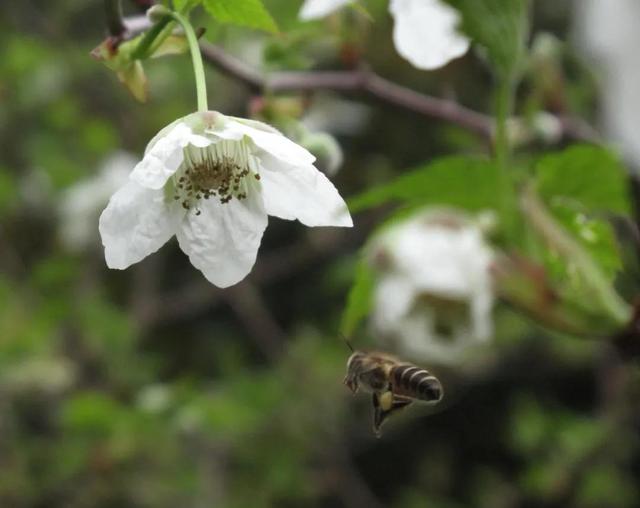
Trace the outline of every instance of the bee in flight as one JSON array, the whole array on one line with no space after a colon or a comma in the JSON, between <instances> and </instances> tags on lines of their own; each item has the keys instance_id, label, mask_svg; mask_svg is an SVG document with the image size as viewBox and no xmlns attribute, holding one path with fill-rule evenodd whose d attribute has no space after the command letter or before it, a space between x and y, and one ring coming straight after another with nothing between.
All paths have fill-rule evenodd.
<instances>
[{"instance_id":1,"label":"bee in flight","mask_svg":"<svg viewBox=\"0 0 640 508\"><path fill-rule=\"evenodd\" d=\"M409 363L401 361L393 356L380 352L368 352L354 351L347 361L347 373L344 379L344 383L355 395L360 387L364 391L372 394L373 408L373 427L377 437L381 435L380 429L385 420L392 414L416 401L421 401L429 403L437 403L442 399L443 391L440 381L426 370Z\"/></svg>"}]
</instances>

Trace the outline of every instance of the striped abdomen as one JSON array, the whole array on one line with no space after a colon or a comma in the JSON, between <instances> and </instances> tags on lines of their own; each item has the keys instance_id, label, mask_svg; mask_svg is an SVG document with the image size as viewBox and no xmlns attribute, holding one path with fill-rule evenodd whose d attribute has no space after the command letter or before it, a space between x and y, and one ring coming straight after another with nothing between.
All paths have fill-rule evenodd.
<instances>
[{"instance_id":1,"label":"striped abdomen","mask_svg":"<svg viewBox=\"0 0 640 508\"><path fill-rule=\"evenodd\" d=\"M400 364L393 367L390 373L391 380L393 385L393 391L395 394L413 398L425 401L438 401L442 398L443 392L442 387L438 379L425 370L414 365L410 364Z\"/></svg>"}]
</instances>

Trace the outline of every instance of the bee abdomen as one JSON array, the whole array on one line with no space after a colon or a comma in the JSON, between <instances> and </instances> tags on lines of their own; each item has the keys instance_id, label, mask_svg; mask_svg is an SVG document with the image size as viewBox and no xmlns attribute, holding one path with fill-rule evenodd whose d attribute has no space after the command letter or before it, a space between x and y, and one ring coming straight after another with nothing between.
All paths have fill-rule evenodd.
<instances>
[{"instance_id":1,"label":"bee abdomen","mask_svg":"<svg viewBox=\"0 0 640 508\"><path fill-rule=\"evenodd\" d=\"M439 401L442 397L442 387L438 379L427 371L411 364L403 364L393 367L391 374L394 384L395 392L401 395L405 395L417 399L427 401Z\"/></svg>"}]
</instances>

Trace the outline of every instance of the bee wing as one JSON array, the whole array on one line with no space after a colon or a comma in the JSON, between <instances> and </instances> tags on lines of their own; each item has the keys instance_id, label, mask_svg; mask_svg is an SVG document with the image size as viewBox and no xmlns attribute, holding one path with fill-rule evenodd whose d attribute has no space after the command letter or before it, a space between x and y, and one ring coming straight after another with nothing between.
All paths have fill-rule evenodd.
<instances>
[{"instance_id":1,"label":"bee wing","mask_svg":"<svg viewBox=\"0 0 640 508\"><path fill-rule=\"evenodd\" d=\"M390 405L391 406L385 409L382 404L380 398L391 392L386 392L382 394L374 393L372 397L373 409L374 409L373 418L373 423L374 431L377 437L381 437L381 427L385 420L394 413L403 408L409 405L413 402L412 398L400 395L392 394L392 400Z\"/></svg>"}]
</instances>

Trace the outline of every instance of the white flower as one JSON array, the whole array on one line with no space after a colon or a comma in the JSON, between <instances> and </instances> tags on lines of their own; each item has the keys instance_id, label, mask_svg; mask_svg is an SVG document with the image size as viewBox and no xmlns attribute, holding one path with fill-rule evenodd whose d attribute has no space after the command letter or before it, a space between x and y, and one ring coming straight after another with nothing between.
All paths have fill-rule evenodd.
<instances>
[{"instance_id":1,"label":"white flower","mask_svg":"<svg viewBox=\"0 0 640 508\"><path fill-rule=\"evenodd\" d=\"M349 3L352 0L305 0L305 1L300 10L299 15L300 19L305 20L309 20L321 18L328 15Z\"/></svg>"},{"instance_id":2,"label":"white flower","mask_svg":"<svg viewBox=\"0 0 640 508\"><path fill-rule=\"evenodd\" d=\"M60 234L62 242L71 250L82 250L93 244L97 244L98 236L95 230L95 225L100 213L107 203L112 194L126 182L131 171L137 161L132 154L122 151L117 151L107 158L93 177L78 182L64 192L60 203L61 225Z\"/></svg>"},{"instance_id":3,"label":"white flower","mask_svg":"<svg viewBox=\"0 0 640 508\"><path fill-rule=\"evenodd\" d=\"M432 70L444 66L450 61L463 55L467 52L469 45L469 40L457 31L460 18L458 11L440 0L390 0L389 9L395 21L393 33L394 44L399 54L417 68L425 70ZM325 16L348 3L348 0L306 0L299 13L299 17L304 20L316 19Z\"/></svg>"},{"instance_id":4,"label":"white flower","mask_svg":"<svg viewBox=\"0 0 640 508\"><path fill-rule=\"evenodd\" d=\"M331 182L313 166L314 158L309 152L289 140L270 126L259 122L236 118L209 111L204 113L195 113L178 120L161 130L148 145L143 159L134 168L129 181L114 194L100 218L99 228L104 246L107 265L112 268L123 269L155 252L174 235L194 266L200 270L210 282L220 287L227 287L240 281L249 273L255 261L268 215L290 220L296 219L308 226L353 226L346 205Z\"/></svg>"},{"instance_id":5,"label":"white flower","mask_svg":"<svg viewBox=\"0 0 640 508\"><path fill-rule=\"evenodd\" d=\"M491 310L493 303L493 291L489 269L493 255L479 228L463 216L454 212L427 210L390 227L374 239L371 246L372 261L380 270L374 295L373 327L381 336L409 354L433 361L448 362L457 361L469 346L486 341L492 334Z\"/></svg>"},{"instance_id":6,"label":"white flower","mask_svg":"<svg viewBox=\"0 0 640 508\"><path fill-rule=\"evenodd\" d=\"M640 65L638 65L638 49L640 45L640 31L636 28L640 17L640 3L636 0L581 0L572 4L575 10L578 40L577 48L595 60L598 65L598 82L601 93L600 109L602 113L603 126L608 136L620 146L621 150L637 169L640 164L640 131L637 126L637 120L640 115Z\"/></svg>"}]
</instances>

